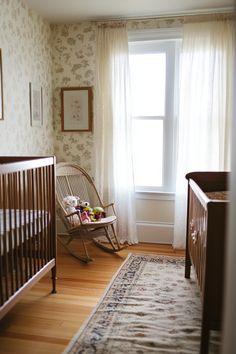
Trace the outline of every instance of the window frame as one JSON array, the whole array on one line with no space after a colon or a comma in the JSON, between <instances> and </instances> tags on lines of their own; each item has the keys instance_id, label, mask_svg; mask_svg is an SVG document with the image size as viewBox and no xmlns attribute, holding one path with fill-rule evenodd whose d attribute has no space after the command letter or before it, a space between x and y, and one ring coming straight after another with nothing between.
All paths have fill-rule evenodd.
<instances>
[{"instance_id":1,"label":"window frame","mask_svg":"<svg viewBox=\"0 0 236 354\"><path fill-rule=\"evenodd\" d=\"M176 123L178 107L178 99L177 95L178 91L179 59L179 51L181 42L182 32L179 30L174 31L170 29L166 31L162 30L158 31L145 31L131 32L129 36L129 50L130 54L161 53L166 52L166 82L165 105L165 115L163 116L150 117L146 116L138 117L132 117L132 119L159 119L163 121L163 177L162 175L163 184L161 187L153 186L135 186L136 192L172 193L175 191L176 159L175 153L176 137Z\"/></svg>"}]
</instances>

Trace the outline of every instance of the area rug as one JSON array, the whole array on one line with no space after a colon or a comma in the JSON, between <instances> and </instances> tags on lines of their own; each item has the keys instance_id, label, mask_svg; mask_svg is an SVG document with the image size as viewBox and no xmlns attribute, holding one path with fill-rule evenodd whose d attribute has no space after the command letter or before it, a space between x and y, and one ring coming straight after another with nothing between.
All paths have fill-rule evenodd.
<instances>
[{"instance_id":1,"label":"area rug","mask_svg":"<svg viewBox=\"0 0 236 354\"><path fill-rule=\"evenodd\" d=\"M200 346L201 308L200 297L195 279L184 279L184 258L175 257L130 254L115 275L110 283L98 305L84 325L75 336L64 352L64 354L90 354L94 353L101 354L111 353L118 354L127 353L131 354L154 353L165 354L169 353L190 354L198 354ZM219 353L219 338L216 334L211 340L210 353Z\"/></svg>"}]
</instances>

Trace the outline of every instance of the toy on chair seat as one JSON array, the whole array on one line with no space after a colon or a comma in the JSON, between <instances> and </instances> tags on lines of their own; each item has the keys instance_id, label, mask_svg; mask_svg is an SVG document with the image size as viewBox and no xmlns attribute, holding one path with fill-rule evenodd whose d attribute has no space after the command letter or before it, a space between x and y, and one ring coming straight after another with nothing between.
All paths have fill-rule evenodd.
<instances>
[{"instance_id":1,"label":"toy on chair seat","mask_svg":"<svg viewBox=\"0 0 236 354\"><path fill-rule=\"evenodd\" d=\"M63 200L65 207L66 212L68 215L71 215L70 218L69 219L72 225L78 225L80 222L79 216L76 213L77 211L76 206L77 208L78 198L79 197L73 196L66 196ZM71 214L75 213L74 215L72 215Z\"/></svg>"},{"instance_id":2,"label":"toy on chair seat","mask_svg":"<svg viewBox=\"0 0 236 354\"><path fill-rule=\"evenodd\" d=\"M91 208L89 203L87 202L80 202L80 209L81 213L87 212L87 216L89 217L91 222L95 222L100 221L104 216L105 218L105 213L103 208L101 207L97 207Z\"/></svg>"},{"instance_id":3,"label":"toy on chair seat","mask_svg":"<svg viewBox=\"0 0 236 354\"><path fill-rule=\"evenodd\" d=\"M88 208L90 208L90 203L86 201L81 200L78 196L78 202L76 208L77 209L82 213L82 212Z\"/></svg>"},{"instance_id":4,"label":"toy on chair seat","mask_svg":"<svg viewBox=\"0 0 236 354\"><path fill-rule=\"evenodd\" d=\"M91 219L87 211L83 211L80 215L82 223L87 223L91 222Z\"/></svg>"},{"instance_id":5,"label":"toy on chair seat","mask_svg":"<svg viewBox=\"0 0 236 354\"><path fill-rule=\"evenodd\" d=\"M93 210L94 216L96 221L100 221L102 218L102 217L106 216L104 214L104 209L101 207L97 207L93 208Z\"/></svg>"}]
</instances>

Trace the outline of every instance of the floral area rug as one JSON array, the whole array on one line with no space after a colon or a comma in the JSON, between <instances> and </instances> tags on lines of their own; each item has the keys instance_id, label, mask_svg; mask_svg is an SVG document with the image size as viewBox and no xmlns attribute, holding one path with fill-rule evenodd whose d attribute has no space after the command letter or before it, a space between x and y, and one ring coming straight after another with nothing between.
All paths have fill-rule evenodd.
<instances>
[{"instance_id":1,"label":"floral area rug","mask_svg":"<svg viewBox=\"0 0 236 354\"><path fill-rule=\"evenodd\" d=\"M130 254L111 281L103 297L85 324L75 336L63 354L90 354L94 353L101 354L111 353L118 354L127 353L131 354L154 353L165 354L169 353L190 354L198 354L200 346L201 314L201 303L197 285L194 279L184 279L184 259L179 257L173 257ZM210 353L219 353L219 338L216 334L211 340Z\"/></svg>"}]
</instances>

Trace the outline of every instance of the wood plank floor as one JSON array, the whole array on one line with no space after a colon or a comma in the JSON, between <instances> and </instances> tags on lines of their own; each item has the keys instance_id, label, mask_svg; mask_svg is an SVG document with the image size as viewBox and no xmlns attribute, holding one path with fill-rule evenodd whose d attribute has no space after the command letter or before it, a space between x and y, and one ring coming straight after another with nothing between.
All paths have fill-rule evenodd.
<instances>
[{"instance_id":1,"label":"wood plank floor","mask_svg":"<svg viewBox=\"0 0 236 354\"><path fill-rule=\"evenodd\" d=\"M94 258L94 262L88 264L84 264L68 254L61 246L58 246L57 294L50 294L51 286L50 275L47 275L29 291L24 297L0 322L0 354L54 354L61 353L95 306L99 300L114 274L130 252L137 253L149 253L153 254L183 256L183 251L174 251L171 246L166 245L148 244L139 244L134 246L130 246L117 254L111 254L103 251L97 247L92 243L88 243L89 254Z\"/></svg>"}]
</instances>

